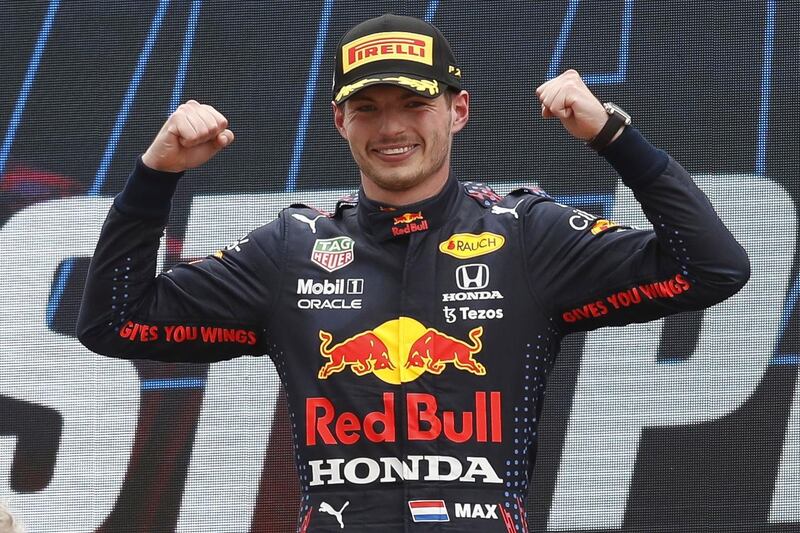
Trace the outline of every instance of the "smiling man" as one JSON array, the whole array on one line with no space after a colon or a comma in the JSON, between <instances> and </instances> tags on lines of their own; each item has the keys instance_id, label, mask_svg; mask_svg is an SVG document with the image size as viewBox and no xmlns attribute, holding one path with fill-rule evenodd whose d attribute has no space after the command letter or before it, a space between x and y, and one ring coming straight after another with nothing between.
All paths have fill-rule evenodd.
<instances>
[{"instance_id":1,"label":"smiling man","mask_svg":"<svg viewBox=\"0 0 800 533\"><path fill-rule=\"evenodd\" d=\"M153 277L157 249L177 181L185 170L201 165L234 140L225 117L211 106L189 101L172 114L142 157L110 211L90 267L78 327L80 340L92 350L115 357L211 363L241 355L270 355L287 390L303 494L297 531L527 532L524 504L537 451L537 428L546 382L563 337L570 332L650 320L680 311L705 308L736 293L749 278L749 260L682 166L646 141L619 107L598 101L574 71L568 71L536 88L544 118L558 118L571 134L599 152L633 190L655 231L634 229L558 203L536 188L522 188L501 199L481 183L460 183L450 172L452 137L468 123L469 95L462 87L462 73L446 40L435 27L414 18L386 15L357 25L338 43L332 102L335 127L348 143L362 178L359 195L340 201L332 215L297 205L283 211L277 219L213 255Z\"/></svg>"}]
</instances>

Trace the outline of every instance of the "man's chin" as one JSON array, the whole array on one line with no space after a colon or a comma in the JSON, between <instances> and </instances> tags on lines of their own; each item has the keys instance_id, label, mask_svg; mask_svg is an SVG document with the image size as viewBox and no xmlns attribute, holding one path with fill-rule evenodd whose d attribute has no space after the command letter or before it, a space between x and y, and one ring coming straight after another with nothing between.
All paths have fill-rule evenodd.
<instances>
[{"instance_id":1,"label":"man's chin","mask_svg":"<svg viewBox=\"0 0 800 533\"><path fill-rule=\"evenodd\" d=\"M424 180L418 174L409 172L393 172L384 170L383 172L365 173L368 179L383 189L398 192L406 191L416 186Z\"/></svg>"}]
</instances>

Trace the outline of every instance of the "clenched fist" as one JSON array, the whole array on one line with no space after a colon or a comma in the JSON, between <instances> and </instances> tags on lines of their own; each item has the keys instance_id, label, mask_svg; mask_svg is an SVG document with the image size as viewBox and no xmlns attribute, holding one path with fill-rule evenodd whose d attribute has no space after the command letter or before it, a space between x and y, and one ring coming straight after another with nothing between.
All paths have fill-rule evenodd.
<instances>
[{"instance_id":1,"label":"clenched fist","mask_svg":"<svg viewBox=\"0 0 800 533\"><path fill-rule=\"evenodd\" d=\"M575 70L570 69L558 76L542 84L536 89L536 93L541 103L543 117L548 118L557 117L572 136L587 142L597 135L606 123L608 116L602 104L589 89Z\"/></svg>"},{"instance_id":2,"label":"clenched fist","mask_svg":"<svg viewBox=\"0 0 800 533\"><path fill-rule=\"evenodd\" d=\"M177 108L169 117L143 156L142 161L149 168L160 171L179 172L200 166L209 160L219 151L234 141L234 134L228 127L228 120L210 105L201 104L194 100L189 100Z\"/></svg>"}]
</instances>

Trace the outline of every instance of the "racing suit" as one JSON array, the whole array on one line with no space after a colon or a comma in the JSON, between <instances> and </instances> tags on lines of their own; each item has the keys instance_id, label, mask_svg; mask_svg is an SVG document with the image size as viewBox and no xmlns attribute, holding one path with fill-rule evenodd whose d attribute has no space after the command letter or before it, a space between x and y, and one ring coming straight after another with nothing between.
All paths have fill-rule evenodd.
<instances>
[{"instance_id":1,"label":"racing suit","mask_svg":"<svg viewBox=\"0 0 800 533\"><path fill-rule=\"evenodd\" d=\"M538 189L519 189L501 199L485 186L460 183L451 177L437 196L399 209L379 205L362 195L341 201L331 216L300 205L283 210L277 219L217 253L154 277L157 251L178 175L153 171L139 163L108 214L90 268L78 324L79 339L93 351L115 357L211 363L241 355L270 355L286 388L303 494L297 531L343 531L484 532L527 532L524 504L537 448L537 426L546 381L563 337L570 332L650 320L680 311L705 308L736 293L749 278L749 258L718 218L711 205L681 166L630 127L602 153L638 198L655 231L629 228L558 203Z\"/></svg>"}]
</instances>

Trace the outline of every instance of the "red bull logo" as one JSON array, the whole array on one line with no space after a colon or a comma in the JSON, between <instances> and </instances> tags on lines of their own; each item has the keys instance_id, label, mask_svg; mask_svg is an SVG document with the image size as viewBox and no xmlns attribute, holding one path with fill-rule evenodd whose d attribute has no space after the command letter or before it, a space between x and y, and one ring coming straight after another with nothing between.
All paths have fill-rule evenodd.
<instances>
[{"instance_id":1,"label":"red bull logo","mask_svg":"<svg viewBox=\"0 0 800 533\"><path fill-rule=\"evenodd\" d=\"M330 348L330 343L333 337L330 333L320 330L319 335L321 343L320 353L331 360L318 371L318 378L327 379L331 374L339 372L349 366L356 375L362 376L377 370L394 369L394 366L389 358L387 346L374 334L370 332L362 333L350 338Z\"/></svg>"},{"instance_id":2,"label":"red bull logo","mask_svg":"<svg viewBox=\"0 0 800 533\"><path fill-rule=\"evenodd\" d=\"M456 368L470 372L477 375L485 375L486 371L483 365L475 361L474 354L480 351L482 347L481 336L483 332L483 327L477 327L470 331L469 335L471 342L470 344L441 333L430 327L424 335L412 345L405 368L415 367L424 369L438 375L446 368L446 363L453 363Z\"/></svg>"},{"instance_id":3,"label":"red bull logo","mask_svg":"<svg viewBox=\"0 0 800 533\"><path fill-rule=\"evenodd\" d=\"M474 358L482 349L483 326L477 327L468 332L469 341L464 341L441 332L433 328L427 328L419 322L409 317L401 317L382 324L371 331L363 332L332 346L333 336L328 332L320 330L320 354L328 360L318 372L319 379L328 379L331 375L349 369L359 377L371 373L383 381L393 385L413 381L426 372L440 375L448 366L480 376L486 375L486 368Z\"/></svg>"},{"instance_id":4,"label":"red bull logo","mask_svg":"<svg viewBox=\"0 0 800 533\"><path fill-rule=\"evenodd\" d=\"M459 409L446 409L432 393L407 393L403 404L403 397L397 398L394 392L383 392L381 405L378 409L361 415L337 408L328 397L306 397L306 442L307 446L324 445L351 445L363 441L375 443L397 442L399 431L404 429L404 438L410 441L433 441L441 439L456 443L472 442L487 443L499 443L503 441L502 418L502 391L475 391L471 405L461 405Z\"/></svg>"},{"instance_id":5,"label":"red bull logo","mask_svg":"<svg viewBox=\"0 0 800 533\"><path fill-rule=\"evenodd\" d=\"M425 231L429 229L429 225L422 212L405 213L402 215L394 218L394 224L391 230L394 237L421 231Z\"/></svg>"},{"instance_id":6,"label":"red bull logo","mask_svg":"<svg viewBox=\"0 0 800 533\"><path fill-rule=\"evenodd\" d=\"M398 217L394 217L394 225L405 224L409 224L418 220L423 220L424 218L422 212L416 212L414 213L405 213Z\"/></svg>"}]
</instances>

